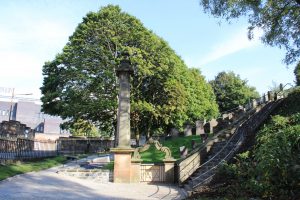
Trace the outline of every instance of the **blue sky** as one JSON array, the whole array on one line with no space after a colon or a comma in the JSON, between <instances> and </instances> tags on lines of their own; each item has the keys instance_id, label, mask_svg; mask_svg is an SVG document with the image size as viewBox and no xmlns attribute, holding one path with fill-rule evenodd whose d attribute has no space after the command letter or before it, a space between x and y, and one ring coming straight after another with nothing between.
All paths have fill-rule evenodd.
<instances>
[{"instance_id":1,"label":"blue sky","mask_svg":"<svg viewBox=\"0 0 300 200\"><path fill-rule=\"evenodd\" d=\"M141 20L145 26L167 41L170 45L185 62L190 67L199 68L207 80L214 79L218 72L231 70L240 75L242 79L247 79L249 84L256 87L260 93L267 91L274 81L278 83L293 83L294 79L293 70L294 66L287 67L282 62L285 52L275 47L268 47L261 43L258 38L261 32L256 30L256 38L250 42L247 38L247 23L245 19L234 20L230 24L203 13L202 9L199 5L199 0L191 0L187 1L179 0L123 0L117 1L89 0L0 0L0 87L6 87L15 88L16 94L27 93L33 93L33 98L40 98L39 88L42 84L42 67L44 62L51 60L60 52L84 16L90 11L96 11L103 6L110 4L119 5L125 11Z\"/></svg>"}]
</instances>

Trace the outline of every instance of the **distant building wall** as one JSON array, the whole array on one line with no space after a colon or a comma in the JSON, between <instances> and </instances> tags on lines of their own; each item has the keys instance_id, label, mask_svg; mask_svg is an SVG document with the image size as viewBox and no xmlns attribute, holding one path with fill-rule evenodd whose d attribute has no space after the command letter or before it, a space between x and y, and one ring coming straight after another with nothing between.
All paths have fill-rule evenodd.
<instances>
[{"instance_id":1,"label":"distant building wall","mask_svg":"<svg viewBox=\"0 0 300 200\"><path fill-rule=\"evenodd\" d=\"M9 119L9 113L11 104L10 102L0 101L0 122L4 121L8 121ZM12 106L13 110L12 112L16 110L16 103L13 102ZM12 116L12 118L10 119L15 120L15 116L16 117L13 113Z\"/></svg>"},{"instance_id":2,"label":"distant building wall","mask_svg":"<svg viewBox=\"0 0 300 200\"><path fill-rule=\"evenodd\" d=\"M60 118L60 117L48 115L41 112L41 105L38 104L34 102L26 101L20 101L12 103L11 120L14 120L19 121L39 133L51 133L55 134L66 133L65 130L63 133L59 125L65 121ZM11 103L12 102L4 101L0 101L0 122L9 120L9 114Z\"/></svg>"}]
</instances>

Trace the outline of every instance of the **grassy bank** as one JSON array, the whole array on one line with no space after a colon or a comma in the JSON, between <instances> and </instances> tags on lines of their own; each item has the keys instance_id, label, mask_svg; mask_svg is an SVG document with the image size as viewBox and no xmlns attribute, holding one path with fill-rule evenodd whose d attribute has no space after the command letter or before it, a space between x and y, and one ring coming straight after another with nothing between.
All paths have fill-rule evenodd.
<instances>
[{"instance_id":1,"label":"grassy bank","mask_svg":"<svg viewBox=\"0 0 300 200\"><path fill-rule=\"evenodd\" d=\"M167 147L171 150L172 154L172 155L175 159L179 159L180 157L180 152L179 148L182 146L183 146L187 147L190 152L192 148L192 140L195 140L197 145L201 143L201 139L200 136L192 135L193 136L179 137L161 142L162 145ZM144 163L161 162L163 161L165 154L157 150L154 146L155 145L151 145L151 147L146 151L141 153L141 156Z\"/></svg>"},{"instance_id":2,"label":"grassy bank","mask_svg":"<svg viewBox=\"0 0 300 200\"><path fill-rule=\"evenodd\" d=\"M64 163L65 161L66 163L66 158L63 156L56 156L58 157L43 159L34 161L18 162L13 164L1 165L0 166L0 180L3 180L9 177L19 174L21 174L34 171L38 171L50 168Z\"/></svg>"}]
</instances>

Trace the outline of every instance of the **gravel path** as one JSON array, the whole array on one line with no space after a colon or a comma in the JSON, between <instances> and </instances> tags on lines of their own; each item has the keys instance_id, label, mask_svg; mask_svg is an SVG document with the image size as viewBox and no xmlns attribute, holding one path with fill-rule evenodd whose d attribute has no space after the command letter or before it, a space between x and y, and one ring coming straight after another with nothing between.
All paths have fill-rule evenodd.
<instances>
[{"instance_id":1,"label":"gravel path","mask_svg":"<svg viewBox=\"0 0 300 200\"><path fill-rule=\"evenodd\" d=\"M57 174L58 167L38 172L33 172L12 177L0 182L0 200L20 199L25 200L29 199L46 200L59 200L78 199L82 200L101 199L140 199L144 200L153 199L162 199L166 200L173 199L183 199L184 196L180 188L173 185L161 184L148 184L144 183L134 184L99 183L91 180L85 180L73 177Z\"/></svg>"}]
</instances>

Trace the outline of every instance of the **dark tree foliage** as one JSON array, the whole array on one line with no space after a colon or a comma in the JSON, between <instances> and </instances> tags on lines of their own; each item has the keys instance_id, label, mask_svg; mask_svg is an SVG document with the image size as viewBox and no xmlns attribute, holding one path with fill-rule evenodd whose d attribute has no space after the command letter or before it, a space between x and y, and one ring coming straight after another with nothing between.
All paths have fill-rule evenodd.
<instances>
[{"instance_id":1,"label":"dark tree foliage","mask_svg":"<svg viewBox=\"0 0 300 200\"><path fill-rule=\"evenodd\" d=\"M263 42L271 46L276 46L286 49L285 63L289 65L295 62L299 61L300 55L300 5L299 0L200 0L200 5L203 6L205 12L212 14L213 16L225 18L227 20L244 16L248 18L249 25L248 29L249 31L249 39L253 38L253 32L255 28L263 29L264 33L262 37Z\"/></svg>"},{"instance_id":2,"label":"dark tree foliage","mask_svg":"<svg viewBox=\"0 0 300 200\"><path fill-rule=\"evenodd\" d=\"M210 81L211 86L212 85L214 92L216 96L217 102L219 106L220 111L223 112L234 108L240 105L245 105L249 100L260 97L259 96L259 95L255 88L247 85L247 81L241 79L238 74L237 76L234 72L220 72L215 78L214 80Z\"/></svg>"},{"instance_id":3,"label":"dark tree foliage","mask_svg":"<svg viewBox=\"0 0 300 200\"><path fill-rule=\"evenodd\" d=\"M296 80L296 85L299 86L300 86L300 61L295 68L294 71L295 76Z\"/></svg>"},{"instance_id":4,"label":"dark tree foliage","mask_svg":"<svg viewBox=\"0 0 300 200\"><path fill-rule=\"evenodd\" d=\"M134 71L131 82L131 126L134 132L138 135L145 132L149 135L156 133L164 133L171 127L181 128L183 123L198 118L210 118L216 116L218 111L212 89L198 70L189 70L180 57L176 55L166 42L151 31L147 30L139 20L122 11L118 6L109 5L96 12L89 13L78 26L61 53L57 55L53 61L45 63L43 69L44 81L41 90L43 95L42 99L44 112L70 119L71 123L81 120L85 120L97 125L102 133L112 133L116 125L118 85L115 69L123 58L123 52L127 52Z\"/></svg>"}]
</instances>

